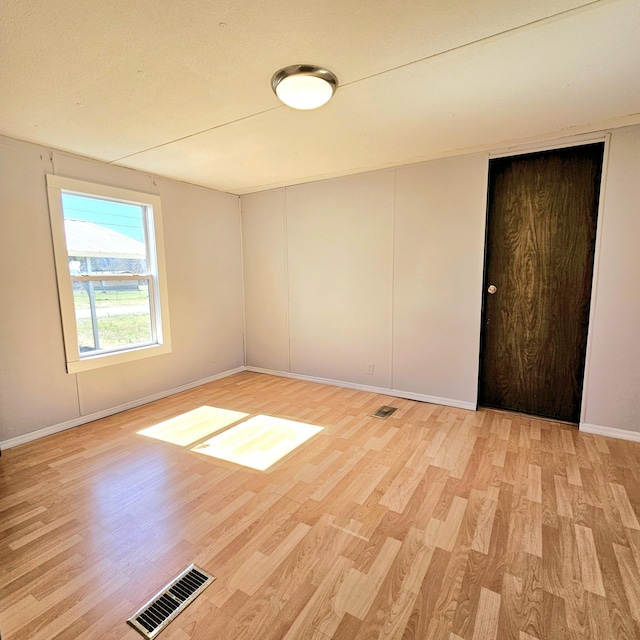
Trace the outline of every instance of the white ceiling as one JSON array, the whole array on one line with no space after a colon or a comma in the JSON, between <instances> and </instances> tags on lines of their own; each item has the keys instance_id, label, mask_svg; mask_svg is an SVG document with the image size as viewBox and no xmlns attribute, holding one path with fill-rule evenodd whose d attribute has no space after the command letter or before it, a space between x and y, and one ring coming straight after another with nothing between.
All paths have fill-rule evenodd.
<instances>
[{"instance_id":1,"label":"white ceiling","mask_svg":"<svg viewBox=\"0 0 640 640\"><path fill-rule=\"evenodd\" d=\"M289 0L250 2L246 0L63 0L2 0L0 11L0 133L144 171L238 194L470 151L500 148L517 143L640 123L640 0ZM269 87L272 74L281 67L298 63L320 64L334 71L341 85L332 101L317 111L299 112L281 105Z\"/></svg>"}]
</instances>

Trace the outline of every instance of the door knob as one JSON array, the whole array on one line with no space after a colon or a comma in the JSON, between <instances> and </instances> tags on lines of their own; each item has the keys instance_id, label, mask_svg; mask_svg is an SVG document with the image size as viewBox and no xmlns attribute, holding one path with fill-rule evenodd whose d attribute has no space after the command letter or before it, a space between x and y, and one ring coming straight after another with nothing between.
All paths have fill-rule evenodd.
<instances>
[{"instance_id":1,"label":"door knob","mask_svg":"<svg viewBox=\"0 0 640 640\"><path fill-rule=\"evenodd\" d=\"M497 287L493 284L488 287L488 293L491 294L495 294L497 290Z\"/></svg>"}]
</instances>

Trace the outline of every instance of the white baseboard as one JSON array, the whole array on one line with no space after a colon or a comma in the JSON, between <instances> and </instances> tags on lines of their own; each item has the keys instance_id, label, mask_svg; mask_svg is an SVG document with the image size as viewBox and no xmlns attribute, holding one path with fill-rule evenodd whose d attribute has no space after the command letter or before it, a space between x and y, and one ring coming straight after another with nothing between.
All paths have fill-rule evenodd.
<instances>
[{"instance_id":1,"label":"white baseboard","mask_svg":"<svg viewBox=\"0 0 640 640\"><path fill-rule=\"evenodd\" d=\"M77 418L44 428L0 442L0 449L7 449L93 421L167 397L244 371L246 367L242 366L234 369L225 371L218 374L183 385L123 404L93 413L81 416Z\"/></svg>"},{"instance_id":2,"label":"white baseboard","mask_svg":"<svg viewBox=\"0 0 640 640\"><path fill-rule=\"evenodd\" d=\"M224 372L123 404L44 428L0 442L0 449L7 449L93 421L173 395L244 371L253 372L359 390L457 408L475 411L477 408L476 404L457 400L391 389L316 377L249 366L241 366ZM581 432L631 441L640 442L640 432L586 423L581 423L578 428Z\"/></svg>"},{"instance_id":3,"label":"white baseboard","mask_svg":"<svg viewBox=\"0 0 640 640\"><path fill-rule=\"evenodd\" d=\"M580 423L579 430L586 433L605 436L620 439L632 441L636 442L640 442L640 432L626 430L617 428L585 423Z\"/></svg>"},{"instance_id":4,"label":"white baseboard","mask_svg":"<svg viewBox=\"0 0 640 640\"><path fill-rule=\"evenodd\" d=\"M246 370L252 372L265 374L330 385L364 391L413 400L463 409L475 411L477 407L476 403L471 403L458 400L426 395L394 389L384 388L342 381L273 370L247 366Z\"/></svg>"},{"instance_id":5,"label":"white baseboard","mask_svg":"<svg viewBox=\"0 0 640 640\"><path fill-rule=\"evenodd\" d=\"M478 407L473 403L427 395L342 381L254 367L242 366L221 373L120 405L79 417L0 442L0 448L7 449L106 417L209 383L244 371L248 371L353 389L457 408L475 411ZM640 434L634 434L630 432L621 432L637 435L640 442ZM612 435L606 433L602 435Z\"/></svg>"}]
</instances>

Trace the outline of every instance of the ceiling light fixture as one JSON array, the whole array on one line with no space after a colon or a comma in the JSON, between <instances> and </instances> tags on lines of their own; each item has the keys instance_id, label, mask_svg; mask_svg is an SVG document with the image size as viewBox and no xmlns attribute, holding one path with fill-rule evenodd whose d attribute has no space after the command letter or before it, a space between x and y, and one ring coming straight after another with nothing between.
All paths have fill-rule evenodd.
<instances>
[{"instance_id":1,"label":"ceiling light fixture","mask_svg":"<svg viewBox=\"0 0 640 640\"><path fill-rule=\"evenodd\" d=\"M329 101L337 89L338 83L337 77L329 70L313 65L300 64L288 66L276 72L272 77L271 84L274 91L280 100L285 104L295 109L308 110L317 108Z\"/></svg>"}]
</instances>

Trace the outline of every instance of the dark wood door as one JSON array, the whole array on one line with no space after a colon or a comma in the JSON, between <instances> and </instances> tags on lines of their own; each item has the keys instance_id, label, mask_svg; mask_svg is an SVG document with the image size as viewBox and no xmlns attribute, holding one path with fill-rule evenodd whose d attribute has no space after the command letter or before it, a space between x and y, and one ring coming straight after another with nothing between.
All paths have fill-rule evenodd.
<instances>
[{"instance_id":1,"label":"dark wood door","mask_svg":"<svg viewBox=\"0 0 640 640\"><path fill-rule=\"evenodd\" d=\"M594 250L604 142L492 160L489 169L489 188L479 395L480 404L573 422L579 422L592 280ZM496 293L487 292L492 285Z\"/></svg>"}]
</instances>

